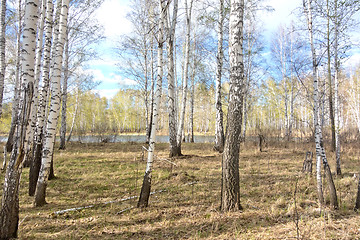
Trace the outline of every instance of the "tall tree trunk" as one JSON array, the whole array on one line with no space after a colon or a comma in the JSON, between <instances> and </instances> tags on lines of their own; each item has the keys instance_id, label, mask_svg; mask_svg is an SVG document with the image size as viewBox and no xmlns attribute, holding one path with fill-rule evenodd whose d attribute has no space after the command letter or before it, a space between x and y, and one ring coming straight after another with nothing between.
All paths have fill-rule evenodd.
<instances>
[{"instance_id":1,"label":"tall tree trunk","mask_svg":"<svg viewBox=\"0 0 360 240\"><path fill-rule=\"evenodd\" d=\"M37 183L35 194L35 198L34 205L37 207L44 205L46 202L45 200L47 183L50 171L51 158L54 147L54 142L56 131L56 127L59 116L60 110L60 96L61 92L60 88L61 72L62 65L64 44L66 40L67 23L69 0L63 0L62 5L59 24L60 26L58 39L56 48L56 52L54 64L52 85L51 90L51 102L47 125L42 157L42 162Z\"/></svg>"},{"instance_id":2,"label":"tall tree trunk","mask_svg":"<svg viewBox=\"0 0 360 240\"><path fill-rule=\"evenodd\" d=\"M39 90L38 92L40 77L40 73L42 56L43 48L43 41L44 25L46 9L46 0L41 0L41 16L39 20L39 24L37 34L36 57L35 61L34 80L34 90L33 101L30 116L29 122L29 126L27 129L27 139L24 150L25 150L24 167L29 167L32 163L33 159L34 139L34 134L36 130L36 115L38 107L39 101Z\"/></svg>"},{"instance_id":3,"label":"tall tree trunk","mask_svg":"<svg viewBox=\"0 0 360 240\"><path fill-rule=\"evenodd\" d=\"M188 73L189 64L190 52L190 42L191 20L193 0L190 0L190 4L189 8L187 3L188 1L189 0L185 0L186 22L186 34L185 55L184 67L183 72L184 70L183 80L182 101L180 112L180 117L177 132L177 149L178 151L176 155L181 156L182 155L181 150L181 144L182 142L184 129L185 115L186 107L187 95Z\"/></svg>"},{"instance_id":4,"label":"tall tree trunk","mask_svg":"<svg viewBox=\"0 0 360 240\"><path fill-rule=\"evenodd\" d=\"M336 166L336 173L337 175L341 175L341 160L340 153L341 149L340 144L340 126L339 105L339 74L340 70L339 70L338 47L338 21L337 10L338 4L337 0L335 0L335 32L335 41L334 45L335 50L334 59L335 70L334 87L334 101L335 129L335 144Z\"/></svg>"},{"instance_id":5,"label":"tall tree trunk","mask_svg":"<svg viewBox=\"0 0 360 240\"><path fill-rule=\"evenodd\" d=\"M334 151L336 150L335 129L335 122L333 104L333 89L332 82L331 61L331 47L330 30L331 32L330 25L330 20L331 16L330 15L330 11L329 0L327 0L327 51L327 64L328 76L329 94L328 98L329 104L329 115L331 123L331 133L332 137L331 140L331 150Z\"/></svg>"},{"instance_id":6,"label":"tall tree trunk","mask_svg":"<svg viewBox=\"0 0 360 240\"><path fill-rule=\"evenodd\" d=\"M20 93L21 80L20 76L20 72L21 50L21 44L22 22L22 2L23 1L19 0L18 5L18 19L19 25L18 23L17 42L16 47L17 51L16 56L16 63L15 78L14 95L12 107L12 113L10 129L7 140L6 147L7 152L11 152L13 147L15 130L16 130L19 105Z\"/></svg>"},{"instance_id":7,"label":"tall tree trunk","mask_svg":"<svg viewBox=\"0 0 360 240\"><path fill-rule=\"evenodd\" d=\"M2 114L3 95L4 89L5 71L6 67L5 58L5 34L6 24L5 20L6 8L6 0L1 0L0 15L0 118Z\"/></svg>"},{"instance_id":8,"label":"tall tree trunk","mask_svg":"<svg viewBox=\"0 0 360 240\"><path fill-rule=\"evenodd\" d=\"M174 49L175 33L177 17L178 5L178 0L174 0L173 14L172 23L167 22L168 33L167 40L167 45L168 67L168 100L169 122L169 140L170 150L169 157L177 156L179 151L177 144L176 133L177 124L176 113L176 95L175 79L174 72L175 74L174 59Z\"/></svg>"},{"instance_id":9,"label":"tall tree trunk","mask_svg":"<svg viewBox=\"0 0 360 240\"><path fill-rule=\"evenodd\" d=\"M23 81L22 86L22 95L20 105L19 113L17 134L5 176L0 214L0 239L5 239L16 238L17 234L19 217L19 185L24 157L24 143L26 140L26 130L29 125L29 119L31 108L34 86L34 72L35 58L36 36L36 26L38 5L38 1L31 0L27 0L25 10L25 18L22 51L22 77Z\"/></svg>"},{"instance_id":10,"label":"tall tree trunk","mask_svg":"<svg viewBox=\"0 0 360 240\"><path fill-rule=\"evenodd\" d=\"M160 14L159 24L158 43L157 76L155 99L153 113L153 119L148 155L147 163L142 186L139 199L137 206L143 208L147 207L151 189L151 184L152 176L151 174L155 148L156 138L156 133L157 129L159 112L158 109L160 106L160 101L162 89L163 67L162 69L163 59L163 35L164 27L165 11L166 11L165 7L166 1L164 0L159 0Z\"/></svg>"},{"instance_id":11,"label":"tall tree trunk","mask_svg":"<svg viewBox=\"0 0 360 240\"><path fill-rule=\"evenodd\" d=\"M240 142L242 121L242 116L243 98L245 81L244 76L243 49L243 30L244 8L244 0L232 0L231 3L229 30L229 51L230 73L230 93L227 120L227 124L226 137L222 162L221 204L220 211L234 211L242 209L240 202L239 163Z\"/></svg>"},{"instance_id":12,"label":"tall tree trunk","mask_svg":"<svg viewBox=\"0 0 360 240\"><path fill-rule=\"evenodd\" d=\"M216 110L215 133L215 142L214 149L219 152L223 152L224 144L225 139L224 138L223 115L221 97L221 81L222 77L223 55L223 29L225 13L224 6L224 0L220 0L219 3L220 8L219 9L218 35L217 54L217 59L216 82L216 87L215 106Z\"/></svg>"},{"instance_id":13,"label":"tall tree trunk","mask_svg":"<svg viewBox=\"0 0 360 240\"><path fill-rule=\"evenodd\" d=\"M66 135L67 107L67 96L68 92L67 87L68 83L69 71L69 31L67 31L66 38L65 48L64 57L64 74L63 78L62 95L62 100L61 119L60 140L60 144L59 149L64 150L65 150L66 146Z\"/></svg>"},{"instance_id":14,"label":"tall tree trunk","mask_svg":"<svg viewBox=\"0 0 360 240\"><path fill-rule=\"evenodd\" d=\"M195 83L196 65L195 53L196 49L196 42L194 43L193 62L193 66L191 78L190 97L190 107L189 105L190 110L189 115L189 136L190 134L188 141L192 143L194 143L194 107L195 89Z\"/></svg>"},{"instance_id":15,"label":"tall tree trunk","mask_svg":"<svg viewBox=\"0 0 360 240\"><path fill-rule=\"evenodd\" d=\"M45 40L44 47L42 75L42 89L40 93L39 100L39 104L37 112L37 122L36 129L34 150L33 161L31 162L29 174L29 196L33 196L35 194L36 186L41 165L41 161L42 153L44 130L45 120L45 114L47 106L46 101L48 93L50 77L49 76L50 66L50 62L52 39L52 32L53 10L53 4L52 0L47 0L46 4L46 8L45 29L44 27L45 35Z\"/></svg>"},{"instance_id":16,"label":"tall tree trunk","mask_svg":"<svg viewBox=\"0 0 360 240\"><path fill-rule=\"evenodd\" d=\"M310 1L304 0L304 11L306 12L308 28L310 45L312 54L313 80L314 94L313 93L314 103L314 113L315 135L316 157L322 159L326 177L329 186L330 198L330 203L333 208L336 209L338 208L336 189L332 178L332 174L326 158L325 150L323 145L323 141L321 124L320 119L319 88L317 66L317 58L313 38L312 8ZM322 204L321 199L319 199L319 203ZM320 195L319 191L317 195Z\"/></svg>"}]
</instances>

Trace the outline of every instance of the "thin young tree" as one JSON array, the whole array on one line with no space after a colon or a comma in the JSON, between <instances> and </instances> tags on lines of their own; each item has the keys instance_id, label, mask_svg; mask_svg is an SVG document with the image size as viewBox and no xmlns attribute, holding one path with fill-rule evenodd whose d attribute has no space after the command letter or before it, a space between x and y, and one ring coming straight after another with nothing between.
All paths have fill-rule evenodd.
<instances>
[{"instance_id":1,"label":"thin young tree","mask_svg":"<svg viewBox=\"0 0 360 240\"><path fill-rule=\"evenodd\" d=\"M223 120L222 99L221 94L222 74L223 60L224 56L223 51L223 28L225 15L224 0L219 0L219 6L218 27L218 31L217 56L216 83L216 87L215 106L216 110L215 133L215 142L214 149L219 152L223 152L224 144L225 140L224 133Z\"/></svg>"},{"instance_id":2,"label":"thin young tree","mask_svg":"<svg viewBox=\"0 0 360 240\"><path fill-rule=\"evenodd\" d=\"M244 5L244 0L232 0L231 2L229 31L229 51L230 73L230 91L228 112L227 119L227 124L226 137L222 162L221 202L220 211L236 211L242 209L240 201L239 156L242 120L243 98L244 86L245 82L244 75L243 50L243 39Z\"/></svg>"},{"instance_id":3,"label":"thin young tree","mask_svg":"<svg viewBox=\"0 0 360 240\"><path fill-rule=\"evenodd\" d=\"M48 119L47 124L42 157L41 166L37 183L36 187L34 205L35 207L43 206L46 202L45 198L48 179L50 172L50 168L52 155L54 148L53 148L55 140L57 122L59 117L60 111L60 102L61 88L60 84L61 76L61 72L63 56L64 44L66 40L67 24L68 12L69 0L63 0L61 10L59 25L59 32L54 63L53 76L51 90L51 101Z\"/></svg>"},{"instance_id":4,"label":"thin young tree","mask_svg":"<svg viewBox=\"0 0 360 240\"><path fill-rule=\"evenodd\" d=\"M190 6L188 6L188 0L185 0L186 25L186 31L185 48L183 76L182 102L181 105L180 112L180 116L178 125L176 141L177 141L177 151L176 156L180 156L182 155L181 150L181 146L184 135L183 134L184 130L185 116L187 98L188 86L188 75L189 71L190 53L190 40L191 34L190 36L191 28L191 20L192 12L193 0L190 0Z\"/></svg>"},{"instance_id":5,"label":"thin young tree","mask_svg":"<svg viewBox=\"0 0 360 240\"><path fill-rule=\"evenodd\" d=\"M143 208L147 207L149 199L151 188L152 173L152 168L154 157L155 146L156 140L156 134L158 123L160 101L162 90L163 66L163 60L164 28L164 24L166 9L166 0L159 0L159 8L160 14L159 23L158 36L157 40L158 42L157 65L157 71L156 86L154 106L153 113L153 120L150 138L147 163L140 195L137 206Z\"/></svg>"},{"instance_id":6,"label":"thin young tree","mask_svg":"<svg viewBox=\"0 0 360 240\"><path fill-rule=\"evenodd\" d=\"M65 150L66 146L66 130L67 126L66 122L67 118L67 94L68 88L69 68L69 31L67 31L66 38L64 54L64 72L62 88L61 96L62 96L61 118L60 139L60 144L59 149L64 150Z\"/></svg>"},{"instance_id":7,"label":"thin young tree","mask_svg":"<svg viewBox=\"0 0 360 240\"><path fill-rule=\"evenodd\" d=\"M2 114L2 110L3 94L4 90L5 72L6 67L5 58L5 32L6 24L5 20L6 6L6 0L1 0L0 15L0 118Z\"/></svg>"},{"instance_id":8,"label":"thin young tree","mask_svg":"<svg viewBox=\"0 0 360 240\"><path fill-rule=\"evenodd\" d=\"M319 165L321 160L325 171L325 175L329 186L330 198L330 203L332 208L337 209L338 207L337 197L335 185L333 181L332 174L327 160L323 143L322 130L320 115L320 103L319 92L318 69L318 61L314 43L313 30L313 19L312 15L313 7L310 0L303 0L304 11L306 16L308 30L309 36L309 41L311 49L312 61L312 65L313 73L312 71L313 84L314 114L315 136L315 140L317 163L317 175L318 177L320 173L320 169ZM324 201L321 183L321 178L317 178L318 183L317 187L320 206L324 204Z\"/></svg>"},{"instance_id":9,"label":"thin young tree","mask_svg":"<svg viewBox=\"0 0 360 240\"><path fill-rule=\"evenodd\" d=\"M21 99L19 109L16 110L19 112L16 135L8 166L6 171L2 197L2 200L0 214L0 239L5 239L16 238L17 236L19 217L19 187L25 151L24 150L24 143L26 140L26 130L29 125L29 121L34 87L34 75L35 57L37 16L39 1L35 0L27 0L25 7L25 17L22 50L22 74Z\"/></svg>"},{"instance_id":10,"label":"thin young tree","mask_svg":"<svg viewBox=\"0 0 360 240\"><path fill-rule=\"evenodd\" d=\"M16 130L16 125L17 121L18 113L17 111L19 102L20 94L20 88L21 82L20 75L20 71L21 65L20 67L21 55L21 45L22 21L23 17L22 10L22 2L23 1L19 0L17 12L18 12L18 27L17 32L16 53L15 74L14 95L13 94L12 108L12 112L10 128L6 144L6 150L7 152L11 152L13 147L15 130Z\"/></svg>"}]
</instances>

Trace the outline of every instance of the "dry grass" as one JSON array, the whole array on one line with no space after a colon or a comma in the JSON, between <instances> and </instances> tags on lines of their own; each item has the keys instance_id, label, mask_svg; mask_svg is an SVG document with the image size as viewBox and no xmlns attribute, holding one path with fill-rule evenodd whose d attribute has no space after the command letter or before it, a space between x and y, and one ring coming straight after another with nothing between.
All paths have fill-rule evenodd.
<instances>
[{"instance_id":1,"label":"dry grass","mask_svg":"<svg viewBox=\"0 0 360 240\"><path fill-rule=\"evenodd\" d=\"M299 181L296 198L297 205L296 209L299 215L299 230L301 239L360 239L360 216L352 210L356 194L357 184L353 176L359 169L359 146L349 144L344 146L343 161L343 178L335 178L341 208L337 211L325 209L320 213L316 199L315 176L300 173L305 152L313 148L311 144L281 144L267 146L266 152L258 152L253 143L242 145L240 161L241 187L241 202L244 210L240 212L222 213L218 212L220 191L221 155L213 152L211 144L183 144L183 152L186 156L170 160L178 166L173 167L165 161L157 160L154 167L152 191L165 189L167 191L150 196L150 206L146 209L133 208L120 214L120 211L136 205L137 199L105 205L100 204L93 208L57 215L53 212L63 209L105 202L139 194L145 163L141 158L141 144L127 143L109 143L105 144L69 144L66 151L55 152L55 171L57 178L51 181L48 187L47 198L48 204L41 208L32 208L32 198L27 195L28 169L24 169L21 185L19 239L26 239L250 239L296 239L296 229L294 221L294 198L295 182ZM157 144L157 149L159 156L166 159L168 144ZM334 155L330 153L330 163L334 170ZM1 183L5 176L1 173Z\"/></svg>"}]
</instances>

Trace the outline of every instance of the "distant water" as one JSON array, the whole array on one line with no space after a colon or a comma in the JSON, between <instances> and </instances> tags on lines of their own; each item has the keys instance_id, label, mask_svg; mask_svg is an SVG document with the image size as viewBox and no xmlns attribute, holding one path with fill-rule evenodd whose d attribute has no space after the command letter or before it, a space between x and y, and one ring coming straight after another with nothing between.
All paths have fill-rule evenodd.
<instances>
[{"instance_id":1,"label":"distant water","mask_svg":"<svg viewBox=\"0 0 360 240\"><path fill-rule=\"evenodd\" d=\"M108 142L146 142L146 136L144 135L114 135L96 136L92 136L86 135L88 136L73 136L70 141L73 142L77 142L79 141L85 143L95 143L107 141ZM194 136L194 141L197 143L210 143L214 142L214 136L202 136L198 135L200 136ZM161 135L156 137L156 141L158 142L165 143L169 142L169 136L165 136ZM4 136L0 136L0 142L6 142L8 137ZM59 141L59 138L57 138L57 141ZM188 141L187 137L185 141Z\"/></svg>"}]
</instances>

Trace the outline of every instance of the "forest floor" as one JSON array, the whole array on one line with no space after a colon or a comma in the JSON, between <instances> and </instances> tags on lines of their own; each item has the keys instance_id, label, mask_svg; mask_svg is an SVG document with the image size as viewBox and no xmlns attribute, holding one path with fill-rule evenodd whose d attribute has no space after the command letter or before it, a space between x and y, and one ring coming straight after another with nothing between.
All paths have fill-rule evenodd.
<instances>
[{"instance_id":1,"label":"forest floor","mask_svg":"<svg viewBox=\"0 0 360 240\"><path fill-rule=\"evenodd\" d=\"M24 239L260 239L360 239L360 214L353 211L357 188L357 178L353 175L358 173L360 152L358 144L344 144L342 156L343 177L334 177L339 199L340 210L318 209L315 174L310 175L301 172L306 151L314 149L313 144L291 143L268 144L264 152L259 152L255 144L250 142L241 146L240 162L241 200L243 211L224 213L219 212L221 172L221 155L213 151L211 144L183 144L183 157L168 159L168 144L156 144L158 159L154 163L152 191L157 192L150 196L149 207L145 209L136 208L137 198L105 204L104 203L138 195L141 187L146 155L142 161L142 144L134 143L83 144L77 143L68 144L65 151L56 151L54 158L56 179L50 181L47 190L47 205L38 209L32 206L33 198L27 195L28 169L23 170L20 193L20 215L19 238ZM90 205L94 207L58 214L54 213L60 210ZM335 169L334 154L328 151L330 166ZM0 184L3 184L4 173L0 173ZM328 202L328 191L325 187L325 195ZM163 159L170 160L174 165Z\"/></svg>"}]
</instances>

